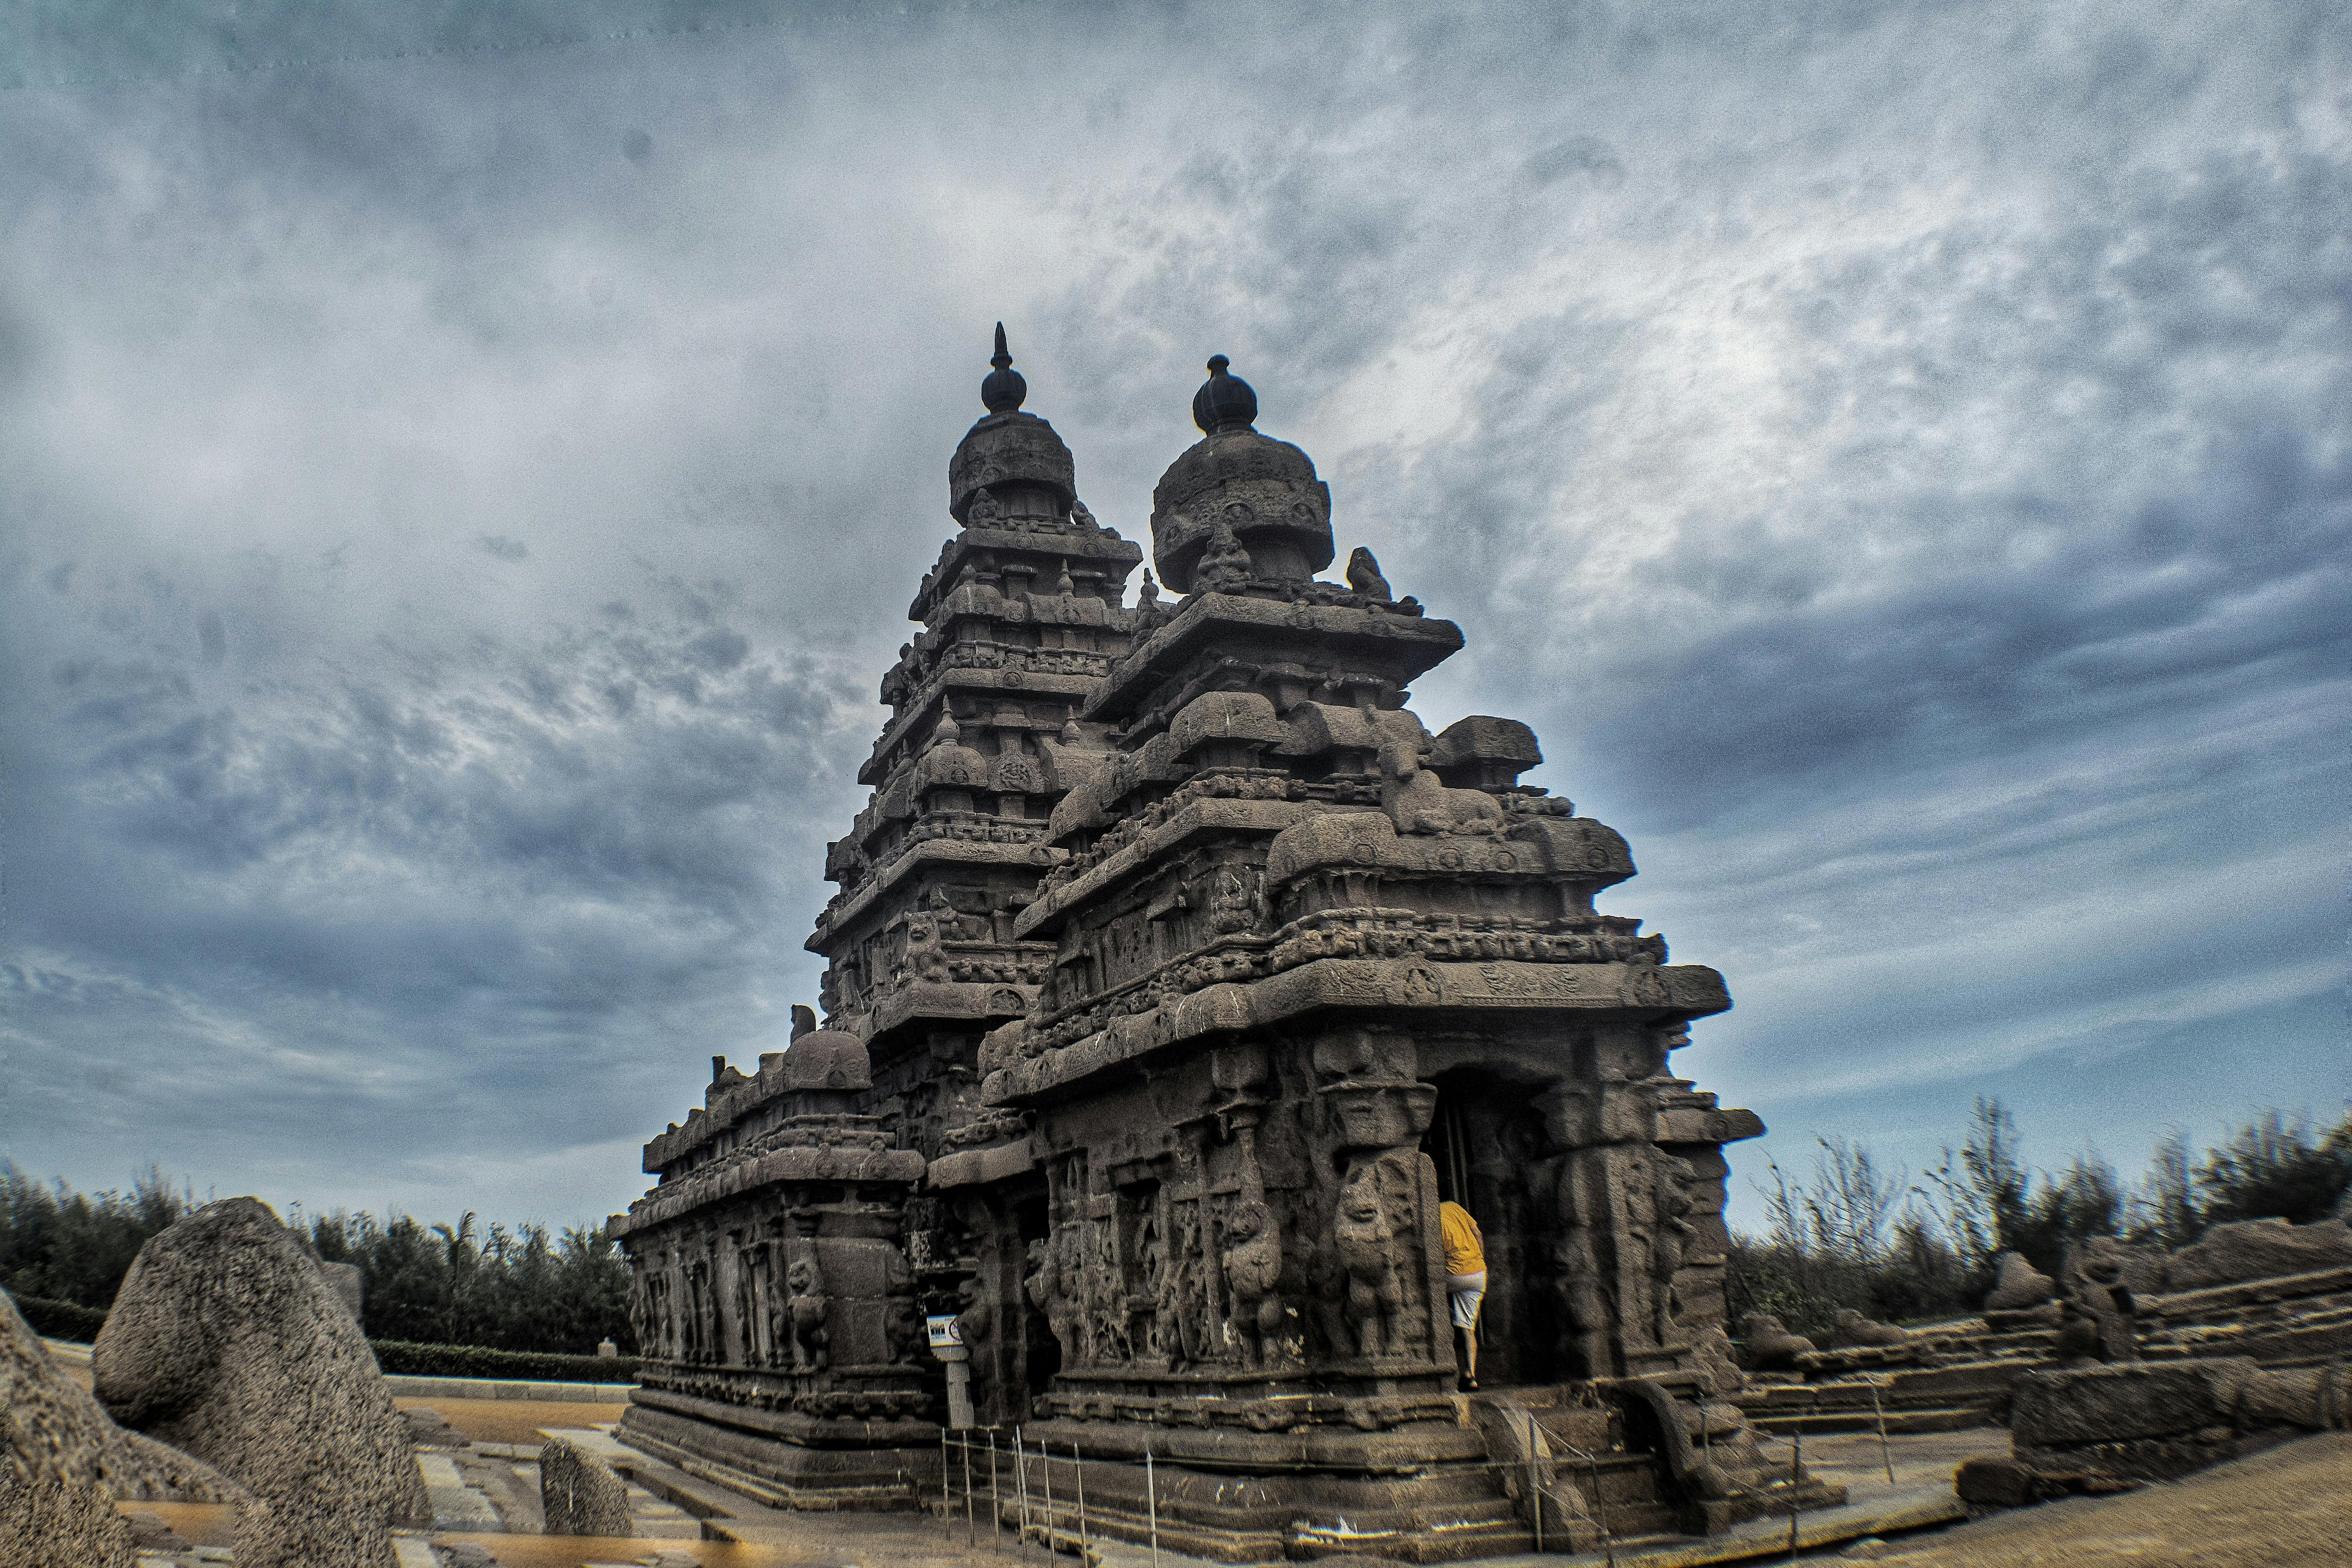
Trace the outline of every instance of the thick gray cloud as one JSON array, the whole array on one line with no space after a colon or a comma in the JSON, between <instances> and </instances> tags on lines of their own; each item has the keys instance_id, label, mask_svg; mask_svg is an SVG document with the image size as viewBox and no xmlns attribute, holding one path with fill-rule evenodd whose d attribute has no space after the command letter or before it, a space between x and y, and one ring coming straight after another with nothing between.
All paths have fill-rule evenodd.
<instances>
[{"instance_id":1,"label":"thick gray cloud","mask_svg":"<svg viewBox=\"0 0 2352 1568\"><path fill-rule=\"evenodd\" d=\"M2351 491L2352 33L2337 9L1850 4L1332 9L625 5L176 7L133 26L72 9L16 24L0 117L0 588L8 803L0 1152L101 1184L150 1157L227 1191L573 1220L626 1201L640 1142L696 1095L709 1055L770 1047L815 974L801 949L911 590L947 531L940 483L999 317L1098 515L1142 538L1151 481L1183 444L1201 360L1224 351L1333 480L1339 530L1472 639L1420 692L1424 711L1520 713L1546 737L1546 782L1632 834L1645 875L1611 898L1729 977L1739 1009L1701 1026L1683 1068L1766 1114L1785 1163L1815 1131L1858 1136L1919 1165L1983 1091L2010 1096L2044 1162L2093 1143L2128 1162L2168 1124L2207 1136L2264 1104L2331 1110L2352 1080L2343 985Z\"/></svg>"}]
</instances>

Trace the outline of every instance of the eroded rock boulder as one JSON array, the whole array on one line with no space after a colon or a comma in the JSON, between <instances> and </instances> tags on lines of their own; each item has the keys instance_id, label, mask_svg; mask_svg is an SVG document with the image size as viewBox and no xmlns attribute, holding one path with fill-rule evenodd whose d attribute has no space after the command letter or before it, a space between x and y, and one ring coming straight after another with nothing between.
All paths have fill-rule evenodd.
<instances>
[{"instance_id":1,"label":"eroded rock boulder","mask_svg":"<svg viewBox=\"0 0 2352 1568\"><path fill-rule=\"evenodd\" d=\"M1835 1348L1901 1346L1911 1342L1911 1334L1903 1328L1868 1319L1856 1309L1846 1308L1836 1313L1829 1338L1830 1346Z\"/></svg>"},{"instance_id":2,"label":"eroded rock boulder","mask_svg":"<svg viewBox=\"0 0 2352 1568\"><path fill-rule=\"evenodd\" d=\"M2011 1251L2000 1253L1996 1259L1996 1286L1982 1306L1987 1313L2027 1311L2053 1301L2059 1292L2056 1280L2037 1269L2021 1254Z\"/></svg>"},{"instance_id":3,"label":"eroded rock boulder","mask_svg":"<svg viewBox=\"0 0 2352 1568\"><path fill-rule=\"evenodd\" d=\"M117 1500L238 1500L242 1491L207 1466L115 1425L94 1400L59 1369L8 1298L0 1294L0 1565L41 1564L46 1568L130 1568L135 1560L136 1534L114 1507Z\"/></svg>"},{"instance_id":4,"label":"eroded rock boulder","mask_svg":"<svg viewBox=\"0 0 2352 1568\"><path fill-rule=\"evenodd\" d=\"M1748 1366L1755 1371L1794 1370L1797 1357L1816 1349L1811 1339L1791 1332L1776 1315L1756 1310L1741 1320Z\"/></svg>"},{"instance_id":5,"label":"eroded rock boulder","mask_svg":"<svg viewBox=\"0 0 2352 1568\"><path fill-rule=\"evenodd\" d=\"M239 1510L236 1551L239 1568L305 1568L326 1562L362 1568L395 1568L392 1528L430 1521L429 1505L406 1429L358 1325L318 1265L267 1206L249 1196L210 1204L150 1240L133 1262L93 1351L96 1393L115 1417L210 1464L246 1487L263 1506Z\"/></svg>"},{"instance_id":6,"label":"eroded rock boulder","mask_svg":"<svg viewBox=\"0 0 2352 1568\"><path fill-rule=\"evenodd\" d=\"M111 1493L95 1482L37 1470L26 1460L38 1440L28 1441L10 1414L0 1411L0 1563L15 1568L136 1568L136 1542L129 1523L115 1509Z\"/></svg>"},{"instance_id":7,"label":"eroded rock boulder","mask_svg":"<svg viewBox=\"0 0 2352 1568\"><path fill-rule=\"evenodd\" d=\"M564 1438L550 1438L541 1450L540 1466L544 1532L549 1535L628 1537L635 1534L626 1485L614 1470L600 1458Z\"/></svg>"},{"instance_id":8,"label":"eroded rock boulder","mask_svg":"<svg viewBox=\"0 0 2352 1568\"><path fill-rule=\"evenodd\" d=\"M2173 1292L2352 1266L2352 1226L2335 1219L2298 1226L2273 1217L2217 1226L2195 1244L2173 1252L2165 1268L2165 1289Z\"/></svg>"}]
</instances>

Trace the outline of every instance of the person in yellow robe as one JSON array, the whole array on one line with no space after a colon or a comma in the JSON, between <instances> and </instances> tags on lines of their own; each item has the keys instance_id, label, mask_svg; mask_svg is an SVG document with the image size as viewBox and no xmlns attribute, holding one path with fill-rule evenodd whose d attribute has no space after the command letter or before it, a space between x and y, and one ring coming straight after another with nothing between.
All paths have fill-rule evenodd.
<instances>
[{"instance_id":1,"label":"person in yellow robe","mask_svg":"<svg viewBox=\"0 0 2352 1568\"><path fill-rule=\"evenodd\" d=\"M1486 1283L1486 1268L1480 1226L1465 1208L1450 1201L1440 1204L1443 1254L1450 1298L1453 1325L1465 1348L1461 1357L1465 1370L1461 1384L1465 1390L1476 1388L1477 1342L1476 1326Z\"/></svg>"}]
</instances>

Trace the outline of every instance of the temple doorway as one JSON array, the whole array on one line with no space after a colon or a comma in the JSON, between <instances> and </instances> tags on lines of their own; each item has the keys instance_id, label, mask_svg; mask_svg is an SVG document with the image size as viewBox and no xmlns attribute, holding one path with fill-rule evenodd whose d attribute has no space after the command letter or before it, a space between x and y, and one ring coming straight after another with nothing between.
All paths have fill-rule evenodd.
<instances>
[{"instance_id":1,"label":"temple doorway","mask_svg":"<svg viewBox=\"0 0 2352 1568\"><path fill-rule=\"evenodd\" d=\"M1434 1164L1440 1200L1459 1204L1478 1222L1489 1276L1478 1326L1479 1383L1486 1388L1559 1383L1572 1375L1562 1364L1563 1314L1550 1254L1556 1239L1549 1188L1558 1162L1549 1156L1541 1118L1532 1106L1532 1085L1513 1084L1479 1068L1460 1068L1436 1075L1437 1101L1421 1148Z\"/></svg>"}]
</instances>

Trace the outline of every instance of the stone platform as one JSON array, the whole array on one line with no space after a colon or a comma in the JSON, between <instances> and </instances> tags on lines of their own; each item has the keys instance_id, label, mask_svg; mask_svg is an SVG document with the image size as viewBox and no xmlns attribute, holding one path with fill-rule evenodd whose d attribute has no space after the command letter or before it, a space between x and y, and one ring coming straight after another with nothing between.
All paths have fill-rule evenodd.
<instances>
[{"instance_id":1,"label":"stone platform","mask_svg":"<svg viewBox=\"0 0 2352 1568\"><path fill-rule=\"evenodd\" d=\"M1801 1373L1750 1374L1750 1387L1733 1401L1761 1431L1811 1434L1875 1429L1872 1382L1890 1432L1929 1432L2001 1424L2011 1389L2021 1375L2050 1363L2055 1327L1998 1327L1980 1317L1916 1327L1910 1344L1819 1351L1798 1358ZM2135 1321L2142 1356L2150 1362L2242 1355L2267 1368L2311 1366L2352 1357L2352 1268L2339 1268L2143 1298Z\"/></svg>"}]
</instances>

